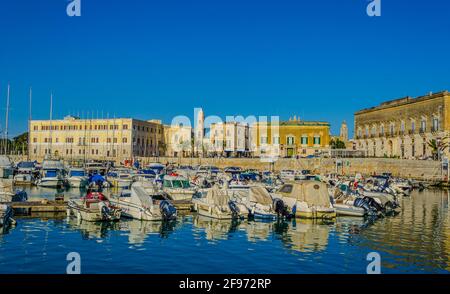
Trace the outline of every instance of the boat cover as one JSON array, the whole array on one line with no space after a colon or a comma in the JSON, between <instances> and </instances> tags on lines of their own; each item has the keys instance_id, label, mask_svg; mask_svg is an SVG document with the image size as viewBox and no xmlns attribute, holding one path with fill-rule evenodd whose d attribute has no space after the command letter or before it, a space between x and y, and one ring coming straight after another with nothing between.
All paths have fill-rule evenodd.
<instances>
[{"instance_id":1,"label":"boat cover","mask_svg":"<svg viewBox=\"0 0 450 294\"><path fill-rule=\"evenodd\" d=\"M292 193L288 196L296 199L300 201L306 202L308 205L321 206L329 207L331 205L327 187L326 183L315 181L305 181L300 183L291 183L293 187Z\"/></svg>"},{"instance_id":2,"label":"boat cover","mask_svg":"<svg viewBox=\"0 0 450 294\"><path fill-rule=\"evenodd\" d=\"M272 199L270 195L267 190L263 187L259 186L254 186L249 189L249 201L252 202L258 203L264 205L271 205L272 203Z\"/></svg>"},{"instance_id":3,"label":"boat cover","mask_svg":"<svg viewBox=\"0 0 450 294\"><path fill-rule=\"evenodd\" d=\"M226 191L226 190L221 189L217 186L213 186L207 193L206 198L205 196L206 203L213 205L222 206L227 206L230 199Z\"/></svg>"},{"instance_id":4,"label":"boat cover","mask_svg":"<svg viewBox=\"0 0 450 294\"><path fill-rule=\"evenodd\" d=\"M7 156L0 156L0 167L10 167L12 166L11 162Z\"/></svg>"},{"instance_id":5,"label":"boat cover","mask_svg":"<svg viewBox=\"0 0 450 294\"><path fill-rule=\"evenodd\" d=\"M140 183L134 183L131 188L132 191L131 194L130 202L143 207L149 209L151 208L153 204L151 199L143 187Z\"/></svg>"}]
</instances>

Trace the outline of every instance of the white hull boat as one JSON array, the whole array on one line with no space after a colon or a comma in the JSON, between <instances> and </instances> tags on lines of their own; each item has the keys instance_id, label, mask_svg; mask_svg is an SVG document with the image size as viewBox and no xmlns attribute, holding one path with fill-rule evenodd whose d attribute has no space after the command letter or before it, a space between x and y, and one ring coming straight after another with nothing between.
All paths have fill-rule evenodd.
<instances>
[{"instance_id":1,"label":"white hull boat","mask_svg":"<svg viewBox=\"0 0 450 294\"><path fill-rule=\"evenodd\" d=\"M68 202L68 208L67 212L68 216L74 216L78 219L92 222L101 221L118 221L121 216L121 212L120 208L111 205L109 201L105 200L103 194L95 192L82 199L73 199Z\"/></svg>"},{"instance_id":2,"label":"white hull boat","mask_svg":"<svg viewBox=\"0 0 450 294\"><path fill-rule=\"evenodd\" d=\"M198 214L204 216L217 219L225 219L244 218L248 216L248 211L246 207L240 204L233 202L225 189L219 189L216 185L207 192L206 197L199 198L195 198L191 201L194 205L194 210L198 212Z\"/></svg>"},{"instance_id":3,"label":"white hull boat","mask_svg":"<svg viewBox=\"0 0 450 294\"><path fill-rule=\"evenodd\" d=\"M171 220L176 218L176 210L170 202L160 196L152 196L147 193L141 183L137 182L131 186L130 191L124 191L119 198L111 198L110 202L122 210L122 216L145 221Z\"/></svg>"}]
</instances>

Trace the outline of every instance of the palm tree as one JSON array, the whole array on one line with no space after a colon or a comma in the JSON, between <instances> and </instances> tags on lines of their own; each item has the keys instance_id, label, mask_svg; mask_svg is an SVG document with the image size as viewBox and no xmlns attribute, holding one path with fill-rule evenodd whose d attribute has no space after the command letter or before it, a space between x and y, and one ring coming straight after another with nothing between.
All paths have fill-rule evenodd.
<instances>
[{"instance_id":1,"label":"palm tree","mask_svg":"<svg viewBox=\"0 0 450 294\"><path fill-rule=\"evenodd\" d=\"M427 142L428 145L432 150L433 159L435 160L439 159L439 155L444 152L448 147L449 149L449 142L446 142L447 138L448 139L450 138L446 136L439 141L435 140L437 139L432 139Z\"/></svg>"}]
</instances>

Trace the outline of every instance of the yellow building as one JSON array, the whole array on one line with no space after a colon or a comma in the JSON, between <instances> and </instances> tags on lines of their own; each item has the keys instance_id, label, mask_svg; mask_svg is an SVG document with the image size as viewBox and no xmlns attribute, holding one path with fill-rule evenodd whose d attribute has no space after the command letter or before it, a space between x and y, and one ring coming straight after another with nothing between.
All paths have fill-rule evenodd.
<instances>
[{"instance_id":1,"label":"yellow building","mask_svg":"<svg viewBox=\"0 0 450 294\"><path fill-rule=\"evenodd\" d=\"M33 120L30 124L30 142L29 151L32 158L42 158L52 156L69 159L111 159L120 160L130 158L137 156L156 156L163 155L164 143L164 137L163 126L159 120L145 121L128 118L100 119L80 119L72 116L68 116L61 120Z\"/></svg>"},{"instance_id":2,"label":"yellow building","mask_svg":"<svg viewBox=\"0 0 450 294\"><path fill-rule=\"evenodd\" d=\"M411 158L425 158L433 155L433 150L428 144L433 140L439 142L444 141L448 135L450 128L450 96L449 92L445 91L415 98L407 97L385 102L378 106L362 110L355 113L355 140L357 149L364 150L367 156L380 157L386 156L390 157ZM448 154L448 149L444 152Z\"/></svg>"},{"instance_id":3,"label":"yellow building","mask_svg":"<svg viewBox=\"0 0 450 294\"><path fill-rule=\"evenodd\" d=\"M262 157L266 156L285 157L304 157L317 154L321 151L329 148L330 138L330 124L326 122L310 121L303 121L295 118L288 121L273 123L264 123L260 122L253 125L251 132L251 144L254 155Z\"/></svg>"}]
</instances>

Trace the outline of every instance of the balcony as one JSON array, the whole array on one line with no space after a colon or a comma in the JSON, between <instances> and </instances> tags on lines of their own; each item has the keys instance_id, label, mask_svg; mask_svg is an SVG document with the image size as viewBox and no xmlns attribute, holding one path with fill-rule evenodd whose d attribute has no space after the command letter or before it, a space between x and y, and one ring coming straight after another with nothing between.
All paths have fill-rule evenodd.
<instances>
[{"instance_id":1,"label":"balcony","mask_svg":"<svg viewBox=\"0 0 450 294\"><path fill-rule=\"evenodd\" d=\"M419 133L420 134L422 135L426 133L426 128L420 128Z\"/></svg>"}]
</instances>

